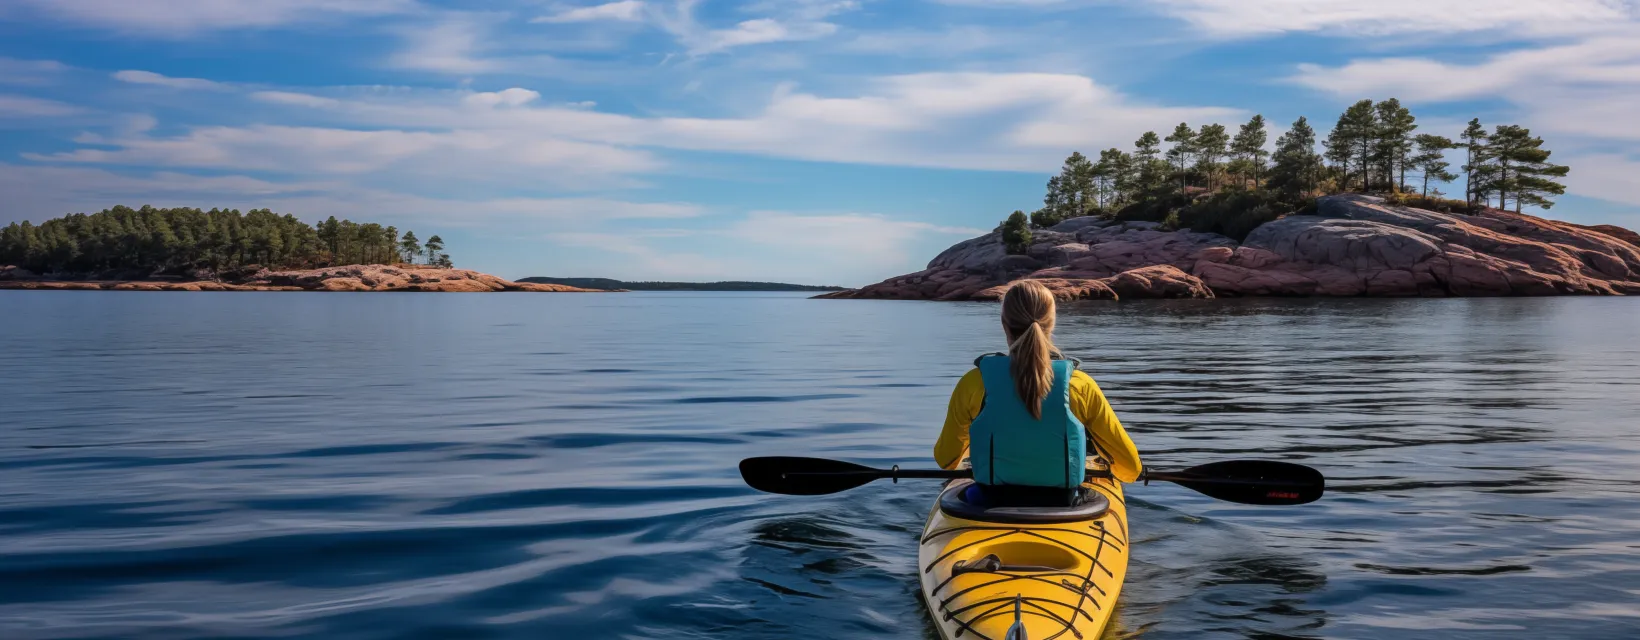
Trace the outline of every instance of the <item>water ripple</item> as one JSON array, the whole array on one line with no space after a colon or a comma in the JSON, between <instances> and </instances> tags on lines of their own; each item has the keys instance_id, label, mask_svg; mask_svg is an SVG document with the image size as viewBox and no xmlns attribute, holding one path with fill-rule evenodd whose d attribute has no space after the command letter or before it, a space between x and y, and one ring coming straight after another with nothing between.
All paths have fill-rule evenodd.
<instances>
[{"instance_id":1,"label":"water ripple","mask_svg":"<svg viewBox=\"0 0 1640 640\"><path fill-rule=\"evenodd\" d=\"M992 305L812 301L788 294L625 294L618 296L121 296L92 292L0 292L9 325L0 335L0 370L11 372L0 408L0 638L823 638L936 637L918 600L915 544L935 486L879 483L837 496L789 499L753 493L738 482L733 463L748 455L824 455L875 464L927 464L951 386L978 354L1001 348ZM1066 304L1057 338L1100 383L1152 466L1169 470L1233 456L1300 460L1329 474L1330 496L1304 508L1270 509L1225 504L1164 484L1131 488L1133 562L1109 638L1626 638L1640 636L1640 436L1630 429L1640 403L1640 302L1622 299L1497 299L1485 300L1241 300Z\"/></svg>"}]
</instances>

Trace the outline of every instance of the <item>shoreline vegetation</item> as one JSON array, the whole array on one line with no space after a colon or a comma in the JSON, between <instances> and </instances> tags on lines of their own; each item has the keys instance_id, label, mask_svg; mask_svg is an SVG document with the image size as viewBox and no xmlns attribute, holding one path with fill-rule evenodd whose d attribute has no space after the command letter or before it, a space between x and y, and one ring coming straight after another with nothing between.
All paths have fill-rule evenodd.
<instances>
[{"instance_id":1,"label":"shoreline vegetation","mask_svg":"<svg viewBox=\"0 0 1640 640\"><path fill-rule=\"evenodd\" d=\"M519 283L556 284L588 289L608 291L721 291L778 292L789 291L812 292L827 292L844 291L846 287L790 284L782 283L739 281L696 282L642 281L626 281L604 278L580 278L529 277L518 279Z\"/></svg>"},{"instance_id":2,"label":"shoreline vegetation","mask_svg":"<svg viewBox=\"0 0 1640 640\"><path fill-rule=\"evenodd\" d=\"M1132 152L1111 148L1100 152L1097 161L1074 151L1065 161L1060 173L1047 181L1043 207L1031 213L1016 211L1001 223L1005 239L1016 254L1030 243L1031 229L1047 229L1069 219L1088 216L1122 222L1157 222L1161 229L1216 233L1242 242L1255 228L1288 213L1313 213L1318 197L1348 193L1380 195L1393 204L1468 215L1488 207L1521 213L1524 206L1552 208L1554 196L1563 194L1569 167L1550 163L1544 141L1518 125L1498 125L1490 132L1474 118L1457 140L1418 131L1417 117L1393 97L1385 101L1360 100L1345 110L1318 149L1317 133L1306 117L1299 117L1269 150L1267 121L1256 114L1233 134L1222 124L1205 124L1196 129L1183 122L1164 138L1152 131L1139 136ZM1463 178L1464 199L1447 199L1438 186ZM1465 161L1455 171L1445 152L1463 149Z\"/></svg>"},{"instance_id":3,"label":"shoreline vegetation","mask_svg":"<svg viewBox=\"0 0 1640 640\"><path fill-rule=\"evenodd\" d=\"M1585 226L1527 215L1524 207L1551 208L1571 168L1549 162L1551 152L1524 126L1500 125L1489 131L1475 118L1456 140L1418 132L1417 118L1396 99L1356 102L1342 114L1324 141L1302 116L1269 148L1265 118L1255 115L1233 135L1221 124L1179 125L1166 137L1144 132L1131 152L1112 148L1091 159L1076 151L1047 182L1043 206L1030 214L1017 209L987 235L961 242L935 257L923 271L820 297L931 300L996 300L1014 280L1040 279L1062 299L1203 298L1234 296L1389 296L1640 295L1640 234L1612 225ZM1447 199L1438 186L1462 179L1463 199ZM1463 161L1455 170L1445 154L1461 150Z\"/></svg>"},{"instance_id":4,"label":"shoreline vegetation","mask_svg":"<svg viewBox=\"0 0 1640 640\"><path fill-rule=\"evenodd\" d=\"M35 225L27 221L0 228L0 265L11 265L56 280L142 280L170 277L207 281L263 268L274 271L312 269L350 265L417 263L448 269L455 267L438 234L422 243L411 230L400 234L397 227L330 218L312 226L289 214L279 215L266 208L242 213L235 209L162 208L117 206L92 214L71 214Z\"/></svg>"},{"instance_id":5,"label":"shoreline vegetation","mask_svg":"<svg viewBox=\"0 0 1640 640\"><path fill-rule=\"evenodd\" d=\"M261 208L243 213L232 209L163 208L118 206L91 214L73 214L34 225L29 222L13 223L0 230L0 289L180 291L352 291L489 292L581 292L594 290L564 285L513 282L492 275L456 268L439 235L421 241L412 230L400 233L396 227L329 218L312 227L293 216Z\"/></svg>"}]
</instances>

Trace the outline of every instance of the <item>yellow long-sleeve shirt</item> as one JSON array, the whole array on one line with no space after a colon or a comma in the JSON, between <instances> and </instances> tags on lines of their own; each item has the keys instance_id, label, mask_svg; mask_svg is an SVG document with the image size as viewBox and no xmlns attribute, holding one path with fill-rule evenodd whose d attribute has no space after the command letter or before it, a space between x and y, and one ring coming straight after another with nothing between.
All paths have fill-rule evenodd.
<instances>
[{"instance_id":1,"label":"yellow long-sleeve shirt","mask_svg":"<svg viewBox=\"0 0 1640 640\"><path fill-rule=\"evenodd\" d=\"M1115 478L1123 482L1134 482L1143 469L1137 450L1095 381L1083 371L1074 370L1068 385L1072 412L1080 420L1111 465L1110 469ZM971 424L977 418L984 402L985 390L980 372L976 367L963 376L952 393L944 426L934 448L935 461L943 468L954 469L966 455L969 445Z\"/></svg>"}]
</instances>

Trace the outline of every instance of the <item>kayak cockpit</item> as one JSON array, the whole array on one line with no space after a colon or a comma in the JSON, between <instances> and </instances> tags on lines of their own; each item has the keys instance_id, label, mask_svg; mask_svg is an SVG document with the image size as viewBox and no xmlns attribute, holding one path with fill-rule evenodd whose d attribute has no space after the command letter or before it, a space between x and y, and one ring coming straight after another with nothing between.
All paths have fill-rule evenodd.
<instances>
[{"instance_id":1,"label":"kayak cockpit","mask_svg":"<svg viewBox=\"0 0 1640 640\"><path fill-rule=\"evenodd\" d=\"M943 491L939 499L939 509L948 516L976 522L1004 524L1051 524L1089 521L1103 516L1110 506L1108 498L1098 491L1084 491L1063 501L1071 503L1064 506L1041 506L1039 501L1021 503L998 497L995 492L988 494L970 480L955 481Z\"/></svg>"}]
</instances>

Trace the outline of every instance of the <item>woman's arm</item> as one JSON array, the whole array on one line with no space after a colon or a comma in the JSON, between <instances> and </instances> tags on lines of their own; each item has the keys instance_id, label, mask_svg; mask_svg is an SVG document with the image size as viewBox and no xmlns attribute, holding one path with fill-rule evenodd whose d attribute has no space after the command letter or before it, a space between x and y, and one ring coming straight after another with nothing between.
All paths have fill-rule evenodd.
<instances>
[{"instance_id":1,"label":"woman's arm","mask_svg":"<svg viewBox=\"0 0 1640 640\"><path fill-rule=\"evenodd\" d=\"M983 405L985 390L978 368L970 371L962 377L953 391L942 431L934 447L935 462L942 468L955 470L966 453L969 443L970 426Z\"/></svg>"},{"instance_id":2,"label":"woman's arm","mask_svg":"<svg viewBox=\"0 0 1640 640\"><path fill-rule=\"evenodd\" d=\"M1122 482L1134 482L1138 477L1143 468L1136 448L1095 381L1083 371L1074 371L1072 381L1073 409L1100 448L1110 464L1110 469L1115 478Z\"/></svg>"}]
</instances>

